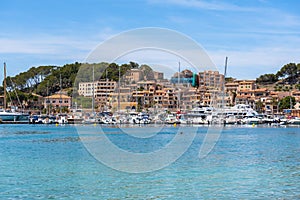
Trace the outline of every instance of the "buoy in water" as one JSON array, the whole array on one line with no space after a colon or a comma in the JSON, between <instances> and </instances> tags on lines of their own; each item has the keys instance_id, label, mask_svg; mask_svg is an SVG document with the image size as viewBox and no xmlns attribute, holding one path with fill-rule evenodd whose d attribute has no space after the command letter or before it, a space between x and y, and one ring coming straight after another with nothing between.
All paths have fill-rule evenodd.
<instances>
[{"instance_id":1,"label":"buoy in water","mask_svg":"<svg viewBox=\"0 0 300 200\"><path fill-rule=\"evenodd\" d=\"M253 122L252 127L255 127L255 124Z\"/></svg>"},{"instance_id":2,"label":"buoy in water","mask_svg":"<svg viewBox=\"0 0 300 200\"><path fill-rule=\"evenodd\" d=\"M56 125L55 123L56 127L60 124L56 123Z\"/></svg>"},{"instance_id":3,"label":"buoy in water","mask_svg":"<svg viewBox=\"0 0 300 200\"><path fill-rule=\"evenodd\" d=\"M173 125L176 129L177 124L175 123Z\"/></svg>"}]
</instances>

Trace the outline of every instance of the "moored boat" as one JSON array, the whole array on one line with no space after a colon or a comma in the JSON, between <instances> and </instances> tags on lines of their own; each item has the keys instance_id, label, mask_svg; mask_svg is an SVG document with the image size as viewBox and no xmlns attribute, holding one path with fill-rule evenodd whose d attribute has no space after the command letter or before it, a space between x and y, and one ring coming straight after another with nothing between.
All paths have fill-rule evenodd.
<instances>
[{"instance_id":1,"label":"moored boat","mask_svg":"<svg viewBox=\"0 0 300 200\"><path fill-rule=\"evenodd\" d=\"M16 112L13 110L8 110L0 109L0 120L3 121L24 121L29 119L29 115L28 114L20 113L21 112Z\"/></svg>"}]
</instances>

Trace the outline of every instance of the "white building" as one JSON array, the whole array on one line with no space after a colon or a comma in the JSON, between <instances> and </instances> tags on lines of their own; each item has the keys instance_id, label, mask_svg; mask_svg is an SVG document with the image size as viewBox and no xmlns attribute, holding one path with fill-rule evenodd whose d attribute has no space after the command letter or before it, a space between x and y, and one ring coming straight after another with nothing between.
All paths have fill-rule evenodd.
<instances>
[{"instance_id":1,"label":"white building","mask_svg":"<svg viewBox=\"0 0 300 200\"><path fill-rule=\"evenodd\" d=\"M93 93L93 82L80 82L79 85L78 94L86 97L92 97ZM94 84L94 94L96 94L96 90L98 82L99 81L95 81Z\"/></svg>"}]
</instances>

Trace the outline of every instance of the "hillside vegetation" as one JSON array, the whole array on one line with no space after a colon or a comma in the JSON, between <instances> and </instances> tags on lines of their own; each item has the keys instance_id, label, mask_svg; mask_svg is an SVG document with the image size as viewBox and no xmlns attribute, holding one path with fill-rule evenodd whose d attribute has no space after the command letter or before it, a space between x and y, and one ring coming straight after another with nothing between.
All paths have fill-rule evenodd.
<instances>
[{"instance_id":1,"label":"hillside vegetation","mask_svg":"<svg viewBox=\"0 0 300 200\"><path fill-rule=\"evenodd\" d=\"M273 90L278 91L288 91L292 89L296 89L300 90L300 63L296 64L297 63L290 63L285 65L275 74L266 74L259 76L256 80L257 84L261 87L266 87Z\"/></svg>"},{"instance_id":2,"label":"hillside vegetation","mask_svg":"<svg viewBox=\"0 0 300 200\"><path fill-rule=\"evenodd\" d=\"M121 78L127 71L131 69L138 68L143 69L149 73L149 70L153 70L149 66L145 65L140 66L136 63L132 62L125 64L119 65L115 63L104 63L106 62L92 64L75 62L71 64L67 64L63 66L47 66L31 67L28 71L20 73L13 77L8 76L6 80L7 86L7 90L10 91L10 95L12 100L17 100L16 93L17 93L20 99L20 101L25 100L32 98L31 93L35 93L43 96L47 96L55 93L60 90L60 82L61 84L61 89L68 90L68 94L71 95L73 88L78 88L79 82L84 82L93 81L93 68L94 70L94 80L107 79L111 80L118 81L119 77L119 68ZM0 87L0 92L3 93L3 87Z\"/></svg>"}]
</instances>

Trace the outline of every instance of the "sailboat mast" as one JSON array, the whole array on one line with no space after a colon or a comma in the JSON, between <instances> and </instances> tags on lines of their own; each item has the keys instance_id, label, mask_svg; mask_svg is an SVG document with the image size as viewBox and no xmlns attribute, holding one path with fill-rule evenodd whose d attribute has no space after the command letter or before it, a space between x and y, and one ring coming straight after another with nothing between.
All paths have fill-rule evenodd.
<instances>
[{"instance_id":1,"label":"sailboat mast","mask_svg":"<svg viewBox=\"0 0 300 200\"><path fill-rule=\"evenodd\" d=\"M49 81L47 81L47 102L46 100L47 104L46 103L47 107L47 115L51 114L50 113L50 107L49 102L50 104L49 97Z\"/></svg>"},{"instance_id":2,"label":"sailboat mast","mask_svg":"<svg viewBox=\"0 0 300 200\"><path fill-rule=\"evenodd\" d=\"M59 105L60 109L60 115L62 111L61 104L62 106L62 84L61 73L60 76L60 107Z\"/></svg>"},{"instance_id":3,"label":"sailboat mast","mask_svg":"<svg viewBox=\"0 0 300 200\"><path fill-rule=\"evenodd\" d=\"M178 67L178 92L177 107L178 111L180 108L180 91L179 87L180 81L180 62L179 60Z\"/></svg>"},{"instance_id":4,"label":"sailboat mast","mask_svg":"<svg viewBox=\"0 0 300 200\"><path fill-rule=\"evenodd\" d=\"M6 97L7 93L6 95L6 64L4 61L4 80L3 84L4 94L4 101L3 102L4 106L4 110L6 110L7 106Z\"/></svg>"},{"instance_id":5,"label":"sailboat mast","mask_svg":"<svg viewBox=\"0 0 300 200\"><path fill-rule=\"evenodd\" d=\"M225 80L227 73L227 67L228 57L225 58L225 63L224 78L222 88L222 94L223 92L222 99L222 108L226 107L225 106Z\"/></svg>"},{"instance_id":6,"label":"sailboat mast","mask_svg":"<svg viewBox=\"0 0 300 200\"><path fill-rule=\"evenodd\" d=\"M92 96L93 94L92 99L92 112L94 115L94 109L95 105L94 107L95 101L95 88L93 87L95 87L94 72L94 67L93 65L93 70L92 85Z\"/></svg>"},{"instance_id":7,"label":"sailboat mast","mask_svg":"<svg viewBox=\"0 0 300 200\"><path fill-rule=\"evenodd\" d=\"M106 93L105 106L105 111L107 111L107 107L108 93L108 85L107 72L107 67L105 71L106 71Z\"/></svg>"},{"instance_id":8,"label":"sailboat mast","mask_svg":"<svg viewBox=\"0 0 300 200\"><path fill-rule=\"evenodd\" d=\"M120 111L120 86L121 72L121 66L119 66L119 71L118 86L118 114Z\"/></svg>"}]
</instances>

